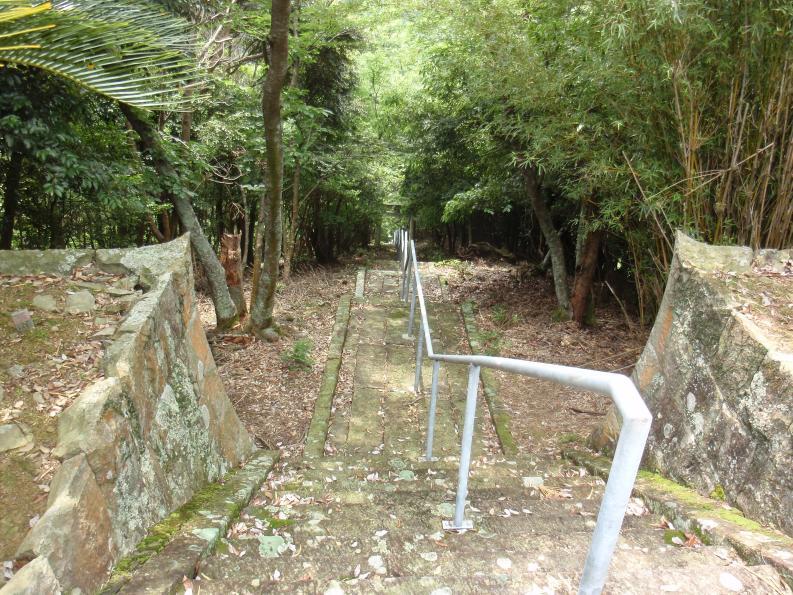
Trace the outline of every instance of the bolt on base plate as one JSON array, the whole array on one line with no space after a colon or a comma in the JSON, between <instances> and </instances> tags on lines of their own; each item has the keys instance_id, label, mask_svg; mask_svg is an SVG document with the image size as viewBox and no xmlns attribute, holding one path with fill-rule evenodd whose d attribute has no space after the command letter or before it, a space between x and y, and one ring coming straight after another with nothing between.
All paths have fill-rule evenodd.
<instances>
[{"instance_id":1,"label":"bolt on base plate","mask_svg":"<svg viewBox=\"0 0 793 595\"><path fill-rule=\"evenodd\" d=\"M453 520L446 520L442 521L442 526L445 531L453 531L457 532L461 531L472 530L473 528L473 521L467 519L462 522L461 526L456 526Z\"/></svg>"}]
</instances>

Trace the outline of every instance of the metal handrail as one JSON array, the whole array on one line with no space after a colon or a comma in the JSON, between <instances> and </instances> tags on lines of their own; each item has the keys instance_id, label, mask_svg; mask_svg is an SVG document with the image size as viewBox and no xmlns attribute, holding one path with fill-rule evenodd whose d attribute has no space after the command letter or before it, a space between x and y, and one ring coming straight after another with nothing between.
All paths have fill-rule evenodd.
<instances>
[{"instance_id":1,"label":"metal handrail","mask_svg":"<svg viewBox=\"0 0 793 595\"><path fill-rule=\"evenodd\" d=\"M484 367L532 377L595 392L610 397L622 419L622 425L609 475L579 587L579 595L599 594L603 588L644 450L652 419L650 412L630 378L616 373L508 358L478 355L439 354L434 351L414 242L406 230L397 230L393 235L400 262L401 300L410 301L410 314L407 334L412 336L416 302L419 306L420 317L416 356L416 368L414 391L421 392L421 371L425 348L427 358L433 361L430 405L428 414L426 456L427 460L432 460L432 456L440 363L469 364L469 373L454 520L444 522L444 528L452 530L470 529L474 526L464 515L474 427L480 368Z\"/></svg>"}]
</instances>

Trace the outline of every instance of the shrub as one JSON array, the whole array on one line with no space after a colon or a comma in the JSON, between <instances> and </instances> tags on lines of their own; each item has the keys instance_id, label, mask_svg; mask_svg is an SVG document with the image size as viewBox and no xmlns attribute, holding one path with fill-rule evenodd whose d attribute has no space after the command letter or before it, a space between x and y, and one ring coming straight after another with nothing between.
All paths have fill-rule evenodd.
<instances>
[{"instance_id":1,"label":"shrub","mask_svg":"<svg viewBox=\"0 0 793 595\"><path fill-rule=\"evenodd\" d=\"M291 349L282 353L281 358L288 366L290 370L297 369L310 370L314 363L310 355L313 345L309 339L303 338L294 342Z\"/></svg>"}]
</instances>

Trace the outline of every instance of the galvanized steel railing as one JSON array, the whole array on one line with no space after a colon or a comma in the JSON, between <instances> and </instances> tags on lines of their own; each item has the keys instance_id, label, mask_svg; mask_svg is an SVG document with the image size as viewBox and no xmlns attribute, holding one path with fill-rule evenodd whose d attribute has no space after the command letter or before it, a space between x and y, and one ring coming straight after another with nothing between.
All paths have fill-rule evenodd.
<instances>
[{"instance_id":1,"label":"galvanized steel railing","mask_svg":"<svg viewBox=\"0 0 793 595\"><path fill-rule=\"evenodd\" d=\"M417 301L420 313L414 391L421 392L422 364L425 356L433 361L433 368L427 429L426 458L432 460L440 362L469 365L469 371L454 520L444 522L444 528L452 530L470 529L474 525L464 517L479 380L480 367L485 367L532 377L603 394L611 398L622 418L622 427L579 587L579 594L599 594L603 588L643 453L652 420L650 413L632 381L624 375L580 368L491 356L438 354L434 350L414 242L406 230L397 230L393 239L400 263L401 299L411 303L407 334L412 336Z\"/></svg>"}]
</instances>

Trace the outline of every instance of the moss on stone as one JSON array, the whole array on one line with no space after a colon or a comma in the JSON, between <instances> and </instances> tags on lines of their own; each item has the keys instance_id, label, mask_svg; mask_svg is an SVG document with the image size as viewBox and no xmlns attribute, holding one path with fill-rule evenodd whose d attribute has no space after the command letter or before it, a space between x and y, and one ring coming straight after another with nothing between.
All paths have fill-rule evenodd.
<instances>
[{"instance_id":1,"label":"moss on stone","mask_svg":"<svg viewBox=\"0 0 793 595\"><path fill-rule=\"evenodd\" d=\"M147 536L139 543L134 551L117 563L112 574L109 584L114 584L121 578L127 576L165 548L184 525L197 516L201 510L211 507L228 494L224 484L214 483L208 485L200 491L187 503L150 528ZM235 506L228 507L238 513L244 504L235 502Z\"/></svg>"},{"instance_id":2,"label":"moss on stone","mask_svg":"<svg viewBox=\"0 0 793 595\"><path fill-rule=\"evenodd\" d=\"M689 488L652 472L641 470L637 477L646 487L658 489L678 501L696 510L692 511L697 516L710 516L715 520L719 520L737 525L746 530L756 532L776 540L779 536L756 522L746 517L737 509L726 507L723 503L706 498Z\"/></svg>"},{"instance_id":3,"label":"moss on stone","mask_svg":"<svg viewBox=\"0 0 793 595\"><path fill-rule=\"evenodd\" d=\"M333 332L328 350L327 358L314 411L307 435L304 455L310 457L317 457L323 454L331 412L332 402L338 380L341 364L341 359L349 324L351 305L351 295L344 295L340 299Z\"/></svg>"},{"instance_id":4,"label":"moss on stone","mask_svg":"<svg viewBox=\"0 0 793 595\"><path fill-rule=\"evenodd\" d=\"M517 443L510 430L511 418L503 406L498 396L498 381L492 370L484 369L481 372L481 380L484 387L483 391L493 425L501 446L502 452L507 456L514 456L518 451ZM487 341L483 342L481 333L477 329L474 316L475 306L474 302L468 301L462 304L461 309L463 316L463 320L468 340L472 353L483 352L492 355L497 355L497 346L495 353L490 353L493 349L482 347Z\"/></svg>"},{"instance_id":5,"label":"moss on stone","mask_svg":"<svg viewBox=\"0 0 793 595\"><path fill-rule=\"evenodd\" d=\"M721 501L726 501L726 495L723 486L717 484L710 494L710 498L715 499Z\"/></svg>"}]
</instances>

